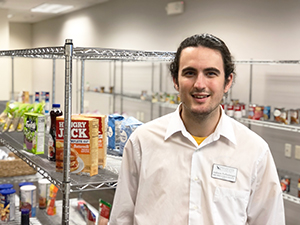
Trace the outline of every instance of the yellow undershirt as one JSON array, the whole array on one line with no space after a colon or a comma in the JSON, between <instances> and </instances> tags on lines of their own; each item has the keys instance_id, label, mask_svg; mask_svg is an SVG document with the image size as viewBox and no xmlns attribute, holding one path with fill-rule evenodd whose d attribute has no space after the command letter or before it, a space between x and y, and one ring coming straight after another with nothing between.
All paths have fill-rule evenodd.
<instances>
[{"instance_id":1,"label":"yellow undershirt","mask_svg":"<svg viewBox=\"0 0 300 225\"><path fill-rule=\"evenodd\" d=\"M192 134L192 136L196 141L199 146L206 138L207 137L201 137L193 136Z\"/></svg>"}]
</instances>

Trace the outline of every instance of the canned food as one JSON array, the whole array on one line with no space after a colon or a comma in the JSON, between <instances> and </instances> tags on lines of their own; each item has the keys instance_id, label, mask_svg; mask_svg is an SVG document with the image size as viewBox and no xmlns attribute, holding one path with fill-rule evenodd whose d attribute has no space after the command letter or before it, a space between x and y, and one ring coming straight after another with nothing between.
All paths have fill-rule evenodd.
<instances>
[{"instance_id":1,"label":"canned food","mask_svg":"<svg viewBox=\"0 0 300 225\"><path fill-rule=\"evenodd\" d=\"M254 104L249 104L248 111L248 117L249 119L253 119L254 118L254 114L256 105Z\"/></svg>"},{"instance_id":2,"label":"canned food","mask_svg":"<svg viewBox=\"0 0 300 225\"><path fill-rule=\"evenodd\" d=\"M36 215L36 186L34 185L26 185L21 187L21 204L20 206L21 210L25 208L29 209L29 213L30 217L35 217Z\"/></svg>"},{"instance_id":3,"label":"canned food","mask_svg":"<svg viewBox=\"0 0 300 225\"><path fill-rule=\"evenodd\" d=\"M281 184L282 191L286 193L290 192L290 184L291 180L289 176L285 175L285 176L281 178L280 184Z\"/></svg>"},{"instance_id":4,"label":"canned food","mask_svg":"<svg viewBox=\"0 0 300 225\"><path fill-rule=\"evenodd\" d=\"M274 119L275 121L280 123L289 124L289 111L287 111L283 108L275 108L274 111Z\"/></svg>"},{"instance_id":5,"label":"canned food","mask_svg":"<svg viewBox=\"0 0 300 225\"><path fill-rule=\"evenodd\" d=\"M260 120L263 116L263 106L256 106L254 110L255 110L254 113L253 119L258 120Z\"/></svg>"},{"instance_id":6,"label":"canned food","mask_svg":"<svg viewBox=\"0 0 300 225\"><path fill-rule=\"evenodd\" d=\"M234 106L234 118L237 119L242 117L242 108L240 104L238 104Z\"/></svg>"},{"instance_id":7,"label":"canned food","mask_svg":"<svg viewBox=\"0 0 300 225\"><path fill-rule=\"evenodd\" d=\"M265 106L263 110L263 119L266 120L270 120L271 116L271 106Z\"/></svg>"},{"instance_id":8,"label":"canned food","mask_svg":"<svg viewBox=\"0 0 300 225\"><path fill-rule=\"evenodd\" d=\"M229 117L233 117L234 115L234 105L230 104L228 104L227 107L226 113Z\"/></svg>"},{"instance_id":9,"label":"canned food","mask_svg":"<svg viewBox=\"0 0 300 225\"><path fill-rule=\"evenodd\" d=\"M0 190L0 205L1 217L1 221L5 221L6 222L11 221L15 219L15 189L11 188L12 189L4 189Z\"/></svg>"},{"instance_id":10,"label":"canned food","mask_svg":"<svg viewBox=\"0 0 300 225\"><path fill-rule=\"evenodd\" d=\"M299 109L291 109L290 112L290 123L293 124L299 124Z\"/></svg>"},{"instance_id":11,"label":"canned food","mask_svg":"<svg viewBox=\"0 0 300 225\"><path fill-rule=\"evenodd\" d=\"M242 117L245 117L246 115L246 105L243 103L241 103Z\"/></svg>"},{"instance_id":12,"label":"canned food","mask_svg":"<svg viewBox=\"0 0 300 225\"><path fill-rule=\"evenodd\" d=\"M41 209L45 209L47 205L47 200L49 196L49 190L50 184L51 184L49 180L45 179L42 179L38 181L39 185L39 208Z\"/></svg>"}]
</instances>

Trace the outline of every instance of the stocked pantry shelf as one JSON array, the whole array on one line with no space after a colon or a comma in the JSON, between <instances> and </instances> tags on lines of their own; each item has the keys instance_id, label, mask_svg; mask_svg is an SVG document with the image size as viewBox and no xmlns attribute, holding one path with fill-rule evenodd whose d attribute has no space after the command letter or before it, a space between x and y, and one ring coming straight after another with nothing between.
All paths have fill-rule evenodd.
<instances>
[{"instance_id":1,"label":"stocked pantry shelf","mask_svg":"<svg viewBox=\"0 0 300 225\"><path fill-rule=\"evenodd\" d=\"M236 119L240 122L247 124L259 126L281 130L289 131L294 132L300 132L300 126L294 125L289 125L277 123L276 122L264 121L250 119L244 118L238 118L240 119Z\"/></svg>"},{"instance_id":2,"label":"stocked pantry shelf","mask_svg":"<svg viewBox=\"0 0 300 225\"><path fill-rule=\"evenodd\" d=\"M114 49L73 47L72 40L68 39L63 47L51 47L27 49L8 51L0 51L0 57L11 57L13 62L14 57L52 59L55 66L55 59L65 59L65 111L66 133L65 146L67 154L70 154L69 132L70 128L71 104L72 63L72 59L78 59L82 60L82 78L84 75L84 60L91 60L148 61L171 61L174 57L176 52L145 51L123 50ZM117 185L117 175L119 170L112 166L108 165L106 170L100 170L100 174L92 177L70 174L65 169L63 173L55 172L55 164L49 161L43 156L38 156L30 154L22 150L22 133L4 133L0 135L0 142L6 146L13 152L62 190L63 194L62 215L62 224L69 224L69 208L69 192L78 192L98 189L113 188ZM240 122L277 129L299 132L300 128L295 126L283 125L262 121L255 121L241 118ZM237 60L235 64L248 64L252 67L253 64L264 64L268 65L283 64L289 65L294 64L300 64L300 60ZM299 203L299 199L288 194L284 194L284 198L291 201ZM171 104L160 102L156 102L163 107L177 108L177 104ZM113 161L119 167L121 159L108 157L108 162ZM135 97L127 96L122 93L121 98L138 99ZM81 85L82 97L84 88L83 89L84 81ZM80 104L83 109L83 97ZM12 93L15 91L12 86ZM65 163L69 166L69 161Z\"/></svg>"},{"instance_id":3,"label":"stocked pantry shelf","mask_svg":"<svg viewBox=\"0 0 300 225\"><path fill-rule=\"evenodd\" d=\"M140 98L140 95L136 94L126 94L114 93L116 94L110 93L104 93L92 91L86 91L89 93L93 93L101 95L113 97L114 95L120 97L124 98L122 99L127 99L133 101L142 102L146 102L153 103L151 104L162 106L160 107L172 108L176 109L178 106L178 104L173 104L166 102L152 102L150 96L144 100Z\"/></svg>"},{"instance_id":4,"label":"stocked pantry shelf","mask_svg":"<svg viewBox=\"0 0 300 225\"><path fill-rule=\"evenodd\" d=\"M49 216L44 209L40 209L37 206L36 211L37 209L36 217L31 217L30 220L30 225L56 225L60 224L61 220L61 215L58 214ZM70 214L71 218L69 222L70 225L78 225L85 224L86 222L82 216L79 213L77 209L77 203L78 199L74 198L70 200ZM0 221L0 225L20 225L21 223L21 213L19 210L19 206L16 206L15 215L15 220L7 222L4 222ZM56 210L57 212L61 211L63 206L62 200L58 200L55 202ZM16 197L16 203L18 204L19 200L18 196L14 196Z\"/></svg>"},{"instance_id":5,"label":"stocked pantry shelf","mask_svg":"<svg viewBox=\"0 0 300 225\"><path fill-rule=\"evenodd\" d=\"M35 155L26 151L22 150L23 138L23 133L11 132L13 133L2 133L0 136L0 142L22 159L29 165L39 172L43 177L47 178L50 182L54 184L63 192L63 173L57 172L55 170L55 162L50 161L43 155ZM77 192L93 190L102 189L108 189L115 188L117 181L118 176L117 173L113 172L113 166L108 165L111 170L105 169L99 169L99 174L91 177L83 175L70 174L70 192Z\"/></svg>"}]
</instances>

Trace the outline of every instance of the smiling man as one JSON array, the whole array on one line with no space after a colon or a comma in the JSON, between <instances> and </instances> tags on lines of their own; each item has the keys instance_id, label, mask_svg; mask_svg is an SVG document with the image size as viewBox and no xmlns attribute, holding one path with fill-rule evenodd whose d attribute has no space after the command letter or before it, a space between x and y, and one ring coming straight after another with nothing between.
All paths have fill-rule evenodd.
<instances>
[{"instance_id":1,"label":"smiling man","mask_svg":"<svg viewBox=\"0 0 300 225\"><path fill-rule=\"evenodd\" d=\"M125 147L119 179L109 225L239 225L281 225L285 223L282 194L276 169L269 147L263 139L243 125L228 117L220 106L223 95L227 93L233 83L235 72L231 54L223 41L211 34L203 34L189 37L182 42L178 49L174 61L169 65L175 88L179 93L182 102L174 113L169 114L149 122L139 127L130 137Z\"/></svg>"}]
</instances>

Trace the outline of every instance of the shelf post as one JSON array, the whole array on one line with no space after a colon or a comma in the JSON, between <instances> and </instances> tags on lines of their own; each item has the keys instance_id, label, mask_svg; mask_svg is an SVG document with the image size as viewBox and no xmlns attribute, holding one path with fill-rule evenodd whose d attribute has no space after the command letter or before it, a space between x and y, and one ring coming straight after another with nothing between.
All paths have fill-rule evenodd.
<instances>
[{"instance_id":1,"label":"shelf post","mask_svg":"<svg viewBox=\"0 0 300 225\"><path fill-rule=\"evenodd\" d=\"M113 112L111 113L115 113L116 111L116 97L115 93L116 89L116 60L114 60L114 65L113 78L114 76L113 81L113 85L114 89L113 94Z\"/></svg>"},{"instance_id":2,"label":"shelf post","mask_svg":"<svg viewBox=\"0 0 300 225\"><path fill-rule=\"evenodd\" d=\"M81 59L81 89L80 104L80 113L83 113L84 111L84 85L85 84L84 79L85 64L85 60L83 59Z\"/></svg>"},{"instance_id":3,"label":"shelf post","mask_svg":"<svg viewBox=\"0 0 300 225\"><path fill-rule=\"evenodd\" d=\"M120 112L121 116L123 113L123 61L121 61L121 82L120 80L121 84L120 83L121 87L121 91L120 106Z\"/></svg>"},{"instance_id":4,"label":"shelf post","mask_svg":"<svg viewBox=\"0 0 300 225\"><path fill-rule=\"evenodd\" d=\"M11 70L12 74L12 82L11 93L12 91L11 96L11 100L14 101L15 100L14 97L14 58L12 55L11 59L12 57L12 72Z\"/></svg>"},{"instance_id":5,"label":"shelf post","mask_svg":"<svg viewBox=\"0 0 300 225\"><path fill-rule=\"evenodd\" d=\"M66 39L65 44L65 53L64 51L65 57L65 95L64 118L64 150L63 173L63 201L62 224L65 225L69 225L69 213L70 203L69 199L70 187L70 154L71 132L70 133L71 126L72 104L71 98L72 96L72 66L73 46L72 39Z\"/></svg>"},{"instance_id":6,"label":"shelf post","mask_svg":"<svg viewBox=\"0 0 300 225\"><path fill-rule=\"evenodd\" d=\"M253 65L251 62L250 67L250 78L249 85L250 83L249 92L249 104L253 103L252 102L252 86L253 72ZM251 60L252 62L252 59Z\"/></svg>"},{"instance_id":7,"label":"shelf post","mask_svg":"<svg viewBox=\"0 0 300 225\"><path fill-rule=\"evenodd\" d=\"M154 62L152 62L152 66L151 79L151 96L154 95L154 74L155 66ZM153 120L153 106L152 97L151 99L151 108L150 119Z\"/></svg>"},{"instance_id":8,"label":"shelf post","mask_svg":"<svg viewBox=\"0 0 300 225\"><path fill-rule=\"evenodd\" d=\"M54 57L53 61L53 65L52 78L52 104L56 103L55 102L55 85L56 69L56 62Z\"/></svg>"}]
</instances>

